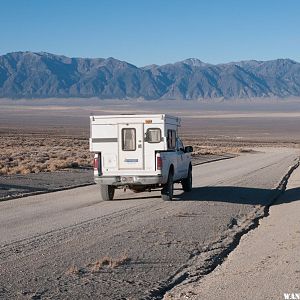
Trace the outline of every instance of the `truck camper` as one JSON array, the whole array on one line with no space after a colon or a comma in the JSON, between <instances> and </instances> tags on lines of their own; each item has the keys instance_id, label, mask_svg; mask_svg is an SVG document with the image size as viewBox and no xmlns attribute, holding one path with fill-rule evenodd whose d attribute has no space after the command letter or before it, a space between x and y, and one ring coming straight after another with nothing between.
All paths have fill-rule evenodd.
<instances>
[{"instance_id":1,"label":"truck camper","mask_svg":"<svg viewBox=\"0 0 300 300\"><path fill-rule=\"evenodd\" d=\"M155 188L161 188L161 195L164 200L172 200L173 194L173 186L175 182L181 183L184 191L189 192L192 188L192 174L191 153L193 150L191 146L184 147L178 135L178 127L180 127L180 118L164 114L126 115L114 115L90 116L90 151L94 153L94 178L96 183L99 184L101 197L104 200L113 200L115 189L120 188L128 188L136 192L150 191Z\"/></svg>"}]
</instances>

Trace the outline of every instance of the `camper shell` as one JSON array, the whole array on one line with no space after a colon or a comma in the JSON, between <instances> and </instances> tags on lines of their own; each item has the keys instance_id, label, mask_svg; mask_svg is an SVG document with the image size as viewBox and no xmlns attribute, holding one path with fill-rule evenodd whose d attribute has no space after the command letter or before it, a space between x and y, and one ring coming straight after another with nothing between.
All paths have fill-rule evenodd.
<instances>
[{"instance_id":1,"label":"camper shell","mask_svg":"<svg viewBox=\"0 0 300 300\"><path fill-rule=\"evenodd\" d=\"M180 118L164 114L156 114L128 115L112 115L90 116L90 151L94 153L94 174L95 182L103 185L107 185L117 188L124 185L136 190L141 190L141 186L145 188L156 187L167 183L171 167L175 182L184 178L188 175L188 170L191 166L190 159L190 153L192 149L188 147L184 148L178 136L178 129L181 124Z\"/></svg>"}]
</instances>

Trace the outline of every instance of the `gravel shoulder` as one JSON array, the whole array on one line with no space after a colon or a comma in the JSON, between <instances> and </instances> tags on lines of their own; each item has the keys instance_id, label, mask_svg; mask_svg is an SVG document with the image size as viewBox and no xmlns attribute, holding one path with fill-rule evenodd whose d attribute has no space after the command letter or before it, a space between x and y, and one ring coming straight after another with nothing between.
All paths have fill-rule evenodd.
<instances>
[{"instance_id":1,"label":"gravel shoulder","mask_svg":"<svg viewBox=\"0 0 300 300\"><path fill-rule=\"evenodd\" d=\"M263 299L267 300L278 299L298 299L300 292L300 260L299 256L300 250L300 168L298 167L292 174L288 181L287 188L283 195L270 208L268 217L260 220L258 228L243 236L239 245L228 257L226 261L218 267L210 274L204 277L199 281L178 288L164 298L167 299L190 299L194 300L199 299L237 299L241 297L244 299Z\"/></svg>"}]
</instances>

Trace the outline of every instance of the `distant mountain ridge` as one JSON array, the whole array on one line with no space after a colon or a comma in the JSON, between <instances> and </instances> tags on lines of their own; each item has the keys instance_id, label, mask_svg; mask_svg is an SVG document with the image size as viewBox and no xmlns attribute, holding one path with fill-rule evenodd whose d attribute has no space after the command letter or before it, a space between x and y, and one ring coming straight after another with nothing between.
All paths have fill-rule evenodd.
<instances>
[{"instance_id":1,"label":"distant mountain ridge","mask_svg":"<svg viewBox=\"0 0 300 300\"><path fill-rule=\"evenodd\" d=\"M268 61L257 61L253 60L220 64L215 65L203 62L195 58L191 58L172 64L160 65L151 65L140 68L126 62L111 58L71 58L44 52L35 53L31 52L14 52L0 56L0 97L15 98L80 97L96 97L104 99L134 99L139 98L148 100L155 99L200 99L221 98L228 99L233 98L278 97L300 96L300 63L289 59L280 59Z\"/></svg>"}]
</instances>

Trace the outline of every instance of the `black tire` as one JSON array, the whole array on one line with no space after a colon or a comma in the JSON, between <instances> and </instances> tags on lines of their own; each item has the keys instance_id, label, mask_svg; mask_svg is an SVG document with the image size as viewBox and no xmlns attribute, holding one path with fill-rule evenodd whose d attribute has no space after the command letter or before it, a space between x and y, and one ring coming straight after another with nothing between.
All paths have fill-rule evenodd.
<instances>
[{"instance_id":1,"label":"black tire","mask_svg":"<svg viewBox=\"0 0 300 300\"><path fill-rule=\"evenodd\" d=\"M172 201L173 197L174 187L173 177L173 173L170 171L168 176L168 180L167 182L163 188L161 192L161 196L164 201Z\"/></svg>"},{"instance_id":2,"label":"black tire","mask_svg":"<svg viewBox=\"0 0 300 300\"><path fill-rule=\"evenodd\" d=\"M190 165L187 178L183 179L181 183L182 183L182 187L185 193L186 192L191 192L192 190L192 168Z\"/></svg>"},{"instance_id":3,"label":"black tire","mask_svg":"<svg viewBox=\"0 0 300 300\"><path fill-rule=\"evenodd\" d=\"M100 185L100 191L101 199L104 201L114 200L113 199L115 191L115 188L113 186L109 185Z\"/></svg>"}]
</instances>

